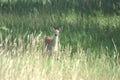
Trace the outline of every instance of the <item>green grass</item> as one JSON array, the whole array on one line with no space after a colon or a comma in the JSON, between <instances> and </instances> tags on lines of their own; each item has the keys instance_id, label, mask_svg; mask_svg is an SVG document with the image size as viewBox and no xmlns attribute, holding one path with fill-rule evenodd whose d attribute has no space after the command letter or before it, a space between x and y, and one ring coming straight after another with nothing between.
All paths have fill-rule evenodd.
<instances>
[{"instance_id":1,"label":"green grass","mask_svg":"<svg viewBox=\"0 0 120 80\"><path fill-rule=\"evenodd\" d=\"M37 36L42 30L43 35L52 35L49 29L49 27L53 26L56 28L63 26L64 28L62 33L60 33L60 40L62 45L64 46L68 44L71 44L69 45L73 46L73 52L75 52L78 44L84 48L85 49L89 48L93 50L100 51L101 49L101 47L108 48L109 52L115 51L114 50L114 45L115 44L118 51L119 53L120 51L120 35L117 34L120 34L119 30L120 30L119 26L120 24L120 19L119 21L120 16L105 16L101 14L100 14L96 16L85 16L87 15L81 16L81 14L79 13L77 13L73 11L70 11L70 12L58 14L59 13L43 13L45 14L38 13L25 15L9 14L0 14L0 19L1 17L0 24L1 24L0 26L3 27L8 28L8 30L7 31L2 29L1 30L3 36L3 40L9 35L7 34L11 34L12 38L11 39L12 42L16 37L17 39L19 34L23 40L24 39L26 42L27 35L32 34L36 35ZM113 45L113 40L114 42L114 44Z\"/></svg>"}]
</instances>

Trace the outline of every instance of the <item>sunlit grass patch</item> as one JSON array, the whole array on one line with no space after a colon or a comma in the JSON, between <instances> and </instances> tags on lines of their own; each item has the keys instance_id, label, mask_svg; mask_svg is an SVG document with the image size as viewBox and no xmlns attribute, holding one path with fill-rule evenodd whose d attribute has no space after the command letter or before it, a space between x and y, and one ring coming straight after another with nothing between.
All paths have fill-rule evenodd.
<instances>
[{"instance_id":1,"label":"sunlit grass patch","mask_svg":"<svg viewBox=\"0 0 120 80\"><path fill-rule=\"evenodd\" d=\"M60 55L56 56L52 56L50 57L46 55L44 55L44 48L40 46L44 45L43 44L43 41L40 35L35 37L32 33L32 35L28 35L29 37L28 39L30 43L29 43L25 45L24 46L25 42L20 42L23 40L19 38L19 39L17 43L15 41L14 43L13 46L6 47L10 43L6 43L4 46L4 49L2 46L0 49L1 54L0 57L0 76L1 80L40 80L79 80L77 79L82 80L107 80L105 79L112 80L119 80L120 76L120 64L117 64L115 60L115 59L101 53L100 57L97 57L94 55L95 53L89 50L87 51L89 52L84 51L82 48L78 47L77 50L76 54L74 54L72 58L70 55L72 50L70 45L66 45L66 47L62 50L59 51ZM20 45L16 46L14 44L18 44ZM26 46L28 47L23 47Z\"/></svg>"}]
</instances>

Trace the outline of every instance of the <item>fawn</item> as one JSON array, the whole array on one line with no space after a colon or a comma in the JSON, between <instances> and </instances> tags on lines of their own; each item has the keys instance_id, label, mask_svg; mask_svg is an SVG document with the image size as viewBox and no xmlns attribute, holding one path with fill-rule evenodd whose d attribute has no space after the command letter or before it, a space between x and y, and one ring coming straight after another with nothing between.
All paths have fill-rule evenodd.
<instances>
[{"instance_id":1,"label":"fawn","mask_svg":"<svg viewBox=\"0 0 120 80\"><path fill-rule=\"evenodd\" d=\"M47 36L45 38L45 46L47 50L45 51L49 51L47 52L51 55L55 53L55 55L58 51L59 43L59 31L60 33L63 29L63 27L59 28L60 29L55 29L52 27L50 27L50 29L54 34L54 36L53 37Z\"/></svg>"}]
</instances>

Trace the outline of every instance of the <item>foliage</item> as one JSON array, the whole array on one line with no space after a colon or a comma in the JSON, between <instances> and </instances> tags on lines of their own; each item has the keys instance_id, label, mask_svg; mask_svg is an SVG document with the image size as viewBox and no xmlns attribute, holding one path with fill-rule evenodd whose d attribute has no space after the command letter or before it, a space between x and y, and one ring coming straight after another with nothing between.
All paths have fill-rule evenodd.
<instances>
[{"instance_id":1,"label":"foliage","mask_svg":"<svg viewBox=\"0 0 120 80\"><path fill-rule=\"evenodd\" d=\"M79 12L87 14L87 15L92 14L96 14L97 11L101 11L105 14L115 14L119 15L120 13L120 1L118 0L107 0L109 1L103 0L1 0L0 3L1 7L0 5L0 9L3 13L4 11L7 12L14 12L18 14L18 13L22 14L21 13L23 14L24 12L24 14L28 12L33 12L34 10L35 9L40 12L44 11L44 10L48 12L63 12L63 11L65 12L70 10L73 9L77 12Z\"/></svg>"}]
</instances>

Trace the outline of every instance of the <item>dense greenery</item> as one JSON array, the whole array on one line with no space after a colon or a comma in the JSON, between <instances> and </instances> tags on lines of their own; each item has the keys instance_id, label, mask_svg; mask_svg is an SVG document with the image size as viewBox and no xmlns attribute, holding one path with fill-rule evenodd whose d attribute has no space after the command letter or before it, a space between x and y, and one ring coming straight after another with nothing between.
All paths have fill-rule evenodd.
<instances>
[{"instance_id":1,"label":"dense greenery","mask_svg":"<svg viewBox=\"0 0 120 80\"><path fill-rule=\"evenodd\" d=\"M119 53L120 51L120 24L120 18L119 14L120 10L120 1L118 0L107 0L109 1L103 0L0 0L0 24L2 35L2 39L4 40L10 33L12 36L11 41L13 41L16 37L17 39L20 34L25 41L26 41L26 35L34 33L34 35L38 35L42 30L43 35L46 34L50 34L49 27L51 26L55 26L53 27L57 28L63 25L64 29L60 36L62 46L69 44L73 46L73 52L75 52L78 46L77 44L83 48L85 50L89 48L93 51L97 51L97 55L100 51L102 46L103 47L111 54L115 49L115 47ZM3 28L7 28L7 30L5 29Z\"/></svg>"},{"instance_id":2,"label":"dense greenery","mask_svg":"<svg viewBox=\"0 0 120 80\"><path fill-rule=\"evenodd\" d=\"M118 0L107 0L109 1L105 0L1 0L0 3L1 11L13 12L13 11L17 13L20 13L33 12L35 8L37 10L40 12L42 11L51 12L59 12L59 13L63 11L65 11L65 12L71 9L73 9L77 12L81 11L79 12L89 14L94 14L95 16L96 11L101 11L106 14L106 13L109 14L117 14L117 16L120 12L120 1Z\"/></svg>"}]
</instances>

